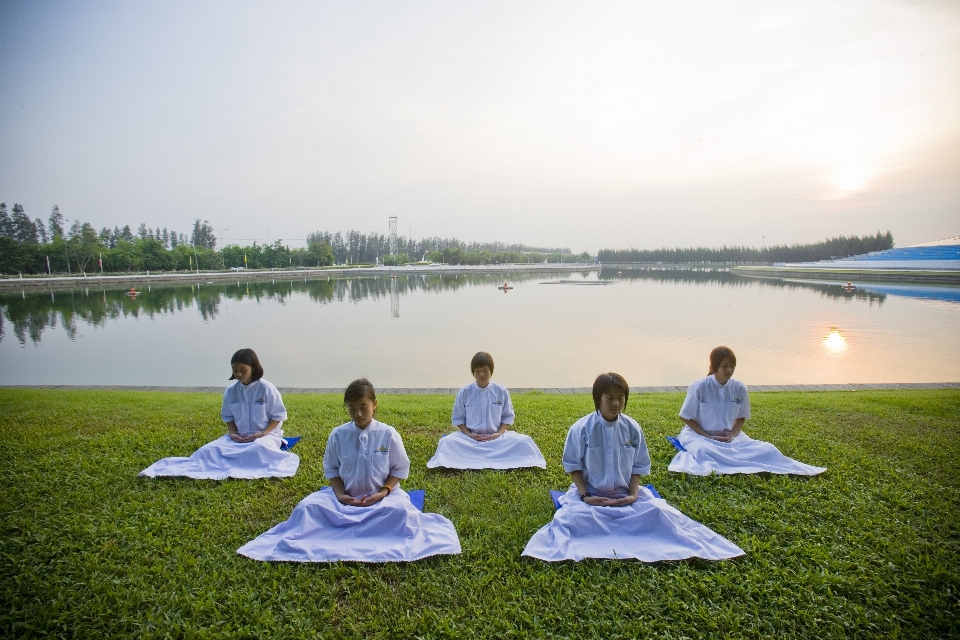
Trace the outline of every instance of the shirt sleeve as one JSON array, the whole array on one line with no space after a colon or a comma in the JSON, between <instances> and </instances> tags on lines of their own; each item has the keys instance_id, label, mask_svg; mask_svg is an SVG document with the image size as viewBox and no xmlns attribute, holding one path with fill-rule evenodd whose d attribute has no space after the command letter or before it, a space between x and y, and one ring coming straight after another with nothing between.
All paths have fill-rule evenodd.
<instances>
[{"instance_id":1,"label":"shirt sleeve","mask_svg":"<svg viewBox=\"0 0 960 640\"><path fill-rule=\"evenodd\" d=\"M513 425L515 420L515 416L511 398L509 391L504 388L505 398L501 415L500 424L504 424ZM499 428L499 423L495 427Z\"/></svg>"},{"instance_id":2,"label":"shirt sleeve","mask_svg":"<svg viewBox=\"0 0 960 640\"><path fill-rule=\"evenodd\" d=\"M743 398L741 403L740 410L737 415L737 419L742 418L748 419L750 416L750 401L748 392L744 384L742 388L743 392Z\"/></svg>"},{"instance_id":3,"label":"shirt sleeve","mask_svg":"<svg viewBox=\"0 0 960 640\"><path fill-rule=\"evenodd\" d=\"M452 413L452 424L455 426L464 425L466 424L465 401L464 402L465 389L462 388L457 392Z\"/></svg>"},{"instance_id":4,"label":"shirt sleeve","mask_svg":"<svg viewBox=\"0 0 960 640\"><path fill-rule=\"evenodd\" d=\"M698 382L694 382L688 389L687 394L681 408L679 415L682 419L692 420L697 418L699 406L699 396L700 386Z\"/></svg>"},{"instance_id":5,"label":"shirt sleeve","mask_svg":"<svg viewBox=\"0 0 960 640\"><path fill-rule=\"evenodd\" d=\"M221 412L221 418L224 423L235 421L235 416L230 408L230 404L228 401L229 396L232 385L224 391Z\"/></svg>"},{"instance_id":6,"label":"shirt sleeve","mask_svg":"<svg viewBox=\"0 0 960 640\"><path fill-rule=\"evenodd\" d=\"M281 394L272 384L268 389L266 396L266 413L269 420L283 421L287 419L287 412L283 403Z\"/></svg>"},{"instance_id":7,"label":"shirt sleeve","mask_svg":"<svg viewBox=\"0 0 960 640\"><path fill-rule=\"evenodd\" d=\"M632 467L631 474L640 475L649 475L651 471L651 462L647 446L643 432L638 428L638 441Z\"/></svg>"},{"instance_id":8,"label":"shirt sleeve","mask_svg":"<svg viewBox=\"0 0 960 640\"><path fill-rule=\"evenodd\" d=\"M401 479L405 479L409 476L410 463L403 444L402 439L398 432L394 428L391 438L391 444L389 456L390 470L390 475L394 476Z\"/></svg>"},{"instance_id":9,"label":"shirt sleeve","mask_svg":"<svg viewBox=\"0 0 960 640\"><path fill-rule=\"evenodd\" d=\"M562 461L565 473L571 473L574 471L583 471L584 444L583 429L580 420L569 429L566 439L563 452Z\"/></svg>"},{"instance_id":10,"label":"shirt sleeve","mask_svg":"<svg viewBox=\"0 0 960 640\"><path fill-rule=\"evenodd\" d=\"M328 438L327 445L324 453L323 460L324 475L328 479L340 477L339 447L335 438L336 428Z\"/></svg>"}]
</instances>

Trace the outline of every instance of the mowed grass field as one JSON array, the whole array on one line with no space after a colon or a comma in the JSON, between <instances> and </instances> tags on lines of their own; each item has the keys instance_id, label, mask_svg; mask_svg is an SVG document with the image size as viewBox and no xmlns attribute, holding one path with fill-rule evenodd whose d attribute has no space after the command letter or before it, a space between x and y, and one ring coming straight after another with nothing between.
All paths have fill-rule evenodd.
<instances>
[{"instance_id":1,"label":"mowed grass field","mask_svg":"<svg viewBox=\"0 0 960 640\"><path fill-rule=\"evenodd\" d=\"M516 394L517 430L535 438L548 462L547 470L458 472L425 468L439 437L448 431L452 396L380 396L378 418L400 430L413 466L405 487L426 489L426 510L446 515L457 527L464 553L400 565L260 563L235 554L238 547L286 518L300 499L325 484L321 461L328 432L347 420L338 396L287 395L286 435L302 435L300 471L291 479L207 481L139 478L138 472L162 456L186 455L223 432L218 395L99 391L0 390L0 438L3 454L0 499L0 637L522 638L733 638L960 637L960 391L756 393L748 434L775 443L786 455L830 469L818 478L761 475L694 478L666 471L674 452L663 437L679 432L682 394L632 395L626 413L641 422L654 463L650 480L669 503L743 547L746 557L724 562L689 561L646 564L635 561L544 562L520 557L528 538L553 516L548 491L570 485L559 463L567 427L593 409L589 395Z\"/></svg>"}]
</instances>

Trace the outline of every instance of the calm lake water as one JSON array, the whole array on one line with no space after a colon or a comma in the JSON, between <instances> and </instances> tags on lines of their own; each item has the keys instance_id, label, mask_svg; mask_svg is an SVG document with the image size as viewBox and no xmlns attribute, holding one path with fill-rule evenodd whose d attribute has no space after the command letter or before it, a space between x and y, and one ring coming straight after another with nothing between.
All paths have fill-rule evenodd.
<instances>
[{"instance_id":1,"label":"calm lake water","mask_svg":"<svg viewBox=\"0 0 960 640\"><path fill-rule=\"evenodd\" d=\"M607 271L587 273L510 276L511 291L497 290L503 275L369 277L152 287L134 300L121 290L83 289L0 295L0 384L227 385L230 355L241 346L256 349L265 368L265 378L279 386L340 387L363 375L380 387L458 387L470 381L469 360L478 349L492 352L496 363L494 379L510 387L586 387L601 371L617 371L633 386L685 385L706 374L709 349L725 343L739 355L736 377L748 384L787 384L960 381L960 291L956 288L861 284L849 291L841 284L752 279L721 272L671 271Z\"/></svg>"}]
</instances>

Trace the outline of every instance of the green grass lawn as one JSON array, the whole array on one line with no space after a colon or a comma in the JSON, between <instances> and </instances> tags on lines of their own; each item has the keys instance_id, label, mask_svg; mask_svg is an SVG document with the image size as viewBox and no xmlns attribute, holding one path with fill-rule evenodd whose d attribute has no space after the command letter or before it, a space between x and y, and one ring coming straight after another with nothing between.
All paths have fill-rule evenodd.
<instances>
[{"instance_id":1,"label":"green grass lawn","mask_svg":"<svg viewBox=\"0 0 960 640\"><path fill-rule=\"evenodd\" d=\"M570 485L560 463L565 430L593 407L589 396L515 395L518 430L535 438L549 464L545 470L458 472L425 469L439 436L448 431L452 396L381 396L377 418L400 429L413 466L406 488L426 488L426 510L446 515L457 527L464 553L402 564L269 564L237 556L236 548L288 517L297 502L324 484L321 458L329 430L346 420L339 396L287 395L286 434L306 436L297 448L301 470L291 479L207 481L139 478L136 473L163 456L186 455L223 432L217 395L99 391L0 390L0 441L3 449L0 548L0 637L376 637L730 638L735 637L959 637L960 621L960 391L763 393L752 396L753 416L745 431L803 462L830 467L820 478L800 478L763 475L696 478L666 472L674 452L662 436L678 433L681 394L633 395L627 410L644 428L653 461L651 481L668 502L742 547L747 556L731 561L547 563L519 556L529 537L553 516L548 491Z\"/></svg>"}]
</instances>

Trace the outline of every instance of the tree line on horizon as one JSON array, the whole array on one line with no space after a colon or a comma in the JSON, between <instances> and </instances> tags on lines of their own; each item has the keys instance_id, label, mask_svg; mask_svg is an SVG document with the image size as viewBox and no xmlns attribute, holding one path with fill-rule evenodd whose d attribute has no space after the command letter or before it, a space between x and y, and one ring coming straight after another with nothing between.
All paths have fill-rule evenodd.
<instances>
[{"instance_id":1,"label":"tree line on horizon","mask_svg":"<svg viewBox=\"0 0 960 640\"><path fill-rule=\"evenodd\" d=\"M396 254L390 254L389 235L378 233L316 231L308 234L305 248L290 248L277 239L273 244L229 245L217 250L217 238L212 224L196 219L190 235L141 223L135 232L130 226L96 229L90 224L75 218L69 228L58 206L53 207L46 223L39 218L31 221L20 204L14 204L10 213L0 202L0 272L10 274L66 274L96 272L113 273L148 271L214 270L241 267L253 269L378 264L396 265L424 261L456 265L559 262L591 262L589 253L573 254L569 248L544 247L498 242L464 242L455 238L430 237L417 240L398 235ZM760 249L739 246L716 248L705 247L650 250L601 250L598 254L601 262L648 263L765 263L811 261L855 255L894 247L891 232L874 236L841 236L812 244L779 245Z\"/></svg>"},{"instance_id":2,"label":"tree line on horizon","mask_svg":"<svg viewBox=\"0 0 960 640\"><path fill-rule=\"evenodd\" d=\"M700 263L723 264L767 264L793 262L815 262L821 260L837 259L894 248L894 239L889 229L885 234L879 231L873 236L839 236L814 243L786 245L776 245L760 248L741 246L671 248L648 250L631 249L627 250L603 249L598 252L599 260L603 263L691 264Z\"/></svg>"},{"instance_id":3,"label":"tree line on horizon","mask_svg":"<svg viewBox=\"0 0 960 640\"><path fill-rule=\"evenodd\" d=\"M10 274L67 274L95 272L113 273L145 271L216 270L236 267L259 268L323 267L338 264L403 264L425 260L450 264L528 263L590 260L589 254L573 255L569 248L535 247L521 244L464 242L457 239L436 237L414 240L401 236L397 238L397 253L390 255L389 236L377 233L315 231L308 235L306 248L291 248L278 239L273 244L227 245L218 251L215 229L206 221L195 220L191 235L158 227L152 229L142 222L135 232L130 226L97 229L78 219L67 229L59 206L54 206L46 223L39 218L31 221L20 204L13 204L12 214L0 202L0 272Z\"/></svg>"}]
</instances>

